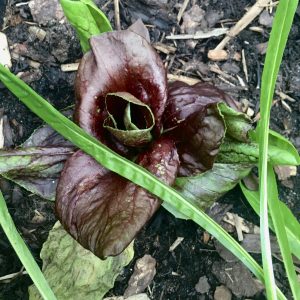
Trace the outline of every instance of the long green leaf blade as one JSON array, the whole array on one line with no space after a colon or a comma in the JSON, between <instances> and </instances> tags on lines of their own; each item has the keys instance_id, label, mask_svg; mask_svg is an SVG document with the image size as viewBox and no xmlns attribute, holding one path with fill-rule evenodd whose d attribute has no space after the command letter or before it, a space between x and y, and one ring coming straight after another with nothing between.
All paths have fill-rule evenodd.
<instances>
[{"instance_id":1,"label":"long green leaf blade","mask_svg":"<svg viewBox=\"0 0 300 300\"><path fill-rule=\"evenodd\" d=\"M291 254L291 252L288 241L283 218L282 213L280 209L280 202L278 198L278 193L276 179L274 171L271 165L269 163L267 172L268 178L268 186L270 190L269 205L270 212L273 217L273 222L278 242L285 267L287 275L290 285L294 299L296 300L300 299L300 284L298 281Z\"/></svg>"},{"instance_id":2,"label":"long green leaf blade","mask_svg":"<svg viewBox=\"0 0 300 300\"><path fill-rule=\"evenodd\" d=\"M5 201L0 190L0 223L3 229L11 244L25 268L28 273L38 289L40 293L45 300L56 300L55 296L34 259L28 248L18 232L8 211Z\"/></svg>"},{"instance_id":3,"label":"long green leaf blade","mask_svg":"<svg viewBox=\"0 0 300 300\"><path fill-rule=\"evenodd\" d=\"M284 225L286 229L289 245L293 254L300 260L300 224L285 203L279 201L278 205L282 215L284 219ZM260 205L259 196L259 192L250 190L246 188L246 186L242 183L240 183L240 186L244 195L251 206L259 217L260 213L259 207ZM269 213L269 227L275 232L273 222Z\"/></svg>"},{"instance_id":4,"label":"long green leaf blade","mask_svg":"<svg viewBox=\"0 0 300 300\"><path fill-rule=\"evenodd\" d=\"M58 132L67 139L97 160L102 165L108 169L124 177L147 190L168 203L206 230L215 237L247 266L258 279L264 282L263 270L249 254L246 250L241 247L226 231L207 215L185 199L174 189L166 185L148 171L117 154L94 138L88 134L74 123L64 116L40 96L21 80L11 73L3 66L0 63L0 79L26 106ZM286 299L282 293L278 290L281 299Z\"/></svg>"},{"instance_id":5,"label":"long green leaf blade","mask_svg":"<svg viewBox=\"0 0 300 300\"><path fill-rule=\"evenodd\" d=\"M65 15L71 24L76 30L78 37L79 37L82 50L85 53L90 49L89 40L91 36L95 35L112 30L111 24L103 12L96 6L92 0L60 0Z\"/></svg>"},{"instance_id":6,"label":"long green leaf blade","mask_svg":"<svg viewBox=\"0 0 300 300\"><path fill-rule=\"evenodd\" d=\"M286 43L293 19L297 6L297 0L281 0L277 8L269 42L262 78L261 97L261 104L260 108L261 116L261 124L259 137L260 153L259 163L260 187L261 236L261 241L263 264L264 273L266 284L266 288L268 299L277 299L274 276L273 272L271 252L268 223L268 189L267 178L268 174L267 170L268 164L268 156L267 156L269 137L269 125L271 104L275 86L275 84ZM277 217L272 215L273 220Z\"/></svg>"}]
</instances>

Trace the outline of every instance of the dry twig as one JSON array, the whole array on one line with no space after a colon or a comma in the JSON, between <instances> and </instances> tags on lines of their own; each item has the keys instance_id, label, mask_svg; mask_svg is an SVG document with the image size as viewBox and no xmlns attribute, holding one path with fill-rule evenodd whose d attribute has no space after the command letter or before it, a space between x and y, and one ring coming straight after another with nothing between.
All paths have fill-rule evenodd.
<instances>
[{"instance_id":1,"label":"dry twig","mask_svg":"<svg viewBox=\"0 0 300 300\"><path fill-rule=\"evenodd\" d=\"M119 1L120 0L114 0L114 8L115 22L115 26L117 30L121 30L120 17Z\"/></svg>"},{"instance_id":2,"label":"dry twig","mask_svg":"<svg viewBox=\"0 0 300 300\"><path fill-rule=\"evenodd\" d=\"M230 40L237 35L245 28L261 13L265 6L269 4L270 0L258 0L246 13L227 33L227 35L219 44L215 49L217 50L222 49L223 49Z\"/></svg>"},{"instance_id":3,"label":"dry twig","mask_svg":"<svg viewBox=\"0 0 300 300\"><path fill-rule=\"evenodd\" d=\"M189 1L190 0L184 0L184 2L181 7L179 11L177 17L177 19L178 25L180 21L183 15L183 14L185 11L188 5Z\"/></svg>"},{"instance_id":4,"label":"dry twig","mask_svg":"<svg viewBox=\"0 0 300 300\"><path fill-rule=\"evenodd\" d=\"M245 76L247 82L249 82L248 71L246 60L245 53L244 49L242 49L242 59L243 69Z\"/></svg>"},{"instance_id":5,"label":"dry twig","mask_svg":"<svg viewBox=\"0 0 300 300\"><path fill-rule=\"evenodd\" d=\"M226 34L226 33L228 30L228 28L215 28L210 31L206 32L198 31L194 34L184 34L172 35L166 36L166 39L174 40L191 39L206 39L212 37L218 37L218 36Z\"/></svg>"}]
</instances>

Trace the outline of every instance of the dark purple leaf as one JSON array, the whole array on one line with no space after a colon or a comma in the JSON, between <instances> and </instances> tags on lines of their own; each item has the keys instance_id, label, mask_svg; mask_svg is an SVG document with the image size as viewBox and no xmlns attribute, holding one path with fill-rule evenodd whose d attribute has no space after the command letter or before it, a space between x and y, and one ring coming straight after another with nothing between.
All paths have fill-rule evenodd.
<instances>
[{"instance_id":1,"label":"dark purple leaf","mask_svg":"<svg viewBox=\"0 0 300 300\"><path fill-rule=\"evenodd\" d=\"M131 25L128 29L129 30L139 35L145 39L150 43L150 37L148 29L146 28L141 19L138 19L135 23Z\"/></svg>"},{"instance_id":2,"label":"dark purple leaf","mask_svg":"<svg viewBox=\"0 0 300 300\"><path fill-rule=\"evenodd\" d=\"M66 163L57 189L56 209L58 216L66 230L83 246L102 258L117 255L130 243L137 233L151 217L160 205L161 201L144 190L120 176L106 169L97 163L94 159L78 150ZM174 183L179 163L178 156L174 144L171 140L164 138L155 142L150 149L138 157L138 163L169 185Z\"/></svg>"},{"instance_id":3,"label":"dark purple leaf","mask_svg":"<svg viewBox=\"0 0 300 300\"><path fill-rule=\"evenodd\" d=\"M103 124L108 116L105 105L105 98L108 93L126 92L131 94L142 102L150 107L155 119L155 126L154 130L156 134L160 132L161 124L161 118L165 108L167 93L166 72L162 62L158 55L146 39L141 36L146 29L141 22L131 30L111 32L105 33L99 36L92 37L90 41L91 45L91 51L85 54L81 62L78 72L75 86L76 90L76 97L75 120L85 130L116 151L124 155L127 155L126 147L120 145L121 143L111 137L110 132L103 128ZM136 30L139 25L141 30Z\"/></svg>"},{"instance_id":4,"label":"dark purple leaf","mask_svg":"<svg viewBox=\"0 0 300 300\"><path fill-rule=\"evenodd\" d=\"M51 146L62 147L72 146L75 148L70 141L67 140L48 125L43 125L35 130L32 134L22 145L22 147L37 147L35 146L42 147L53 147ZM73 109L71 108L67 108L69 109L64 109L62 112L65 116L69 118L71 117L73 113Z\"/></svg>"},{"instance_id":5,"label":"dark purple leaf","mask_svg":"<svg viewBox=\"0 0 300 300\"><path fill-rule=\"evenodd\" d=\"M168 101L164 117L164 132L169 135L175 138L178 151L181 163L179 171L179 176L191 176L204 171L211 169L216 156L225 134L225 128L223 119L219 112L217 105L219 102L223 102L227 99L225 93L211 85L204 83L200 83L190 86L182 82L175 82L169 86L168 95Z\"/></svg>"}]
</instances>

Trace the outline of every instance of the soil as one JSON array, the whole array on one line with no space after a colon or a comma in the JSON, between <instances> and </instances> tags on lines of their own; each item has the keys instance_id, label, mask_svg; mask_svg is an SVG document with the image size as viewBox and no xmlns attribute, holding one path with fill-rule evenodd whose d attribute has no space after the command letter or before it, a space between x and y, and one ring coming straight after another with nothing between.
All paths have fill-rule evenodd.
<instances>
[{"instance_id":1,"label":"soil","mask_svg":"<svg viewBox=\"0 0 300 300\"><path fill-rule=\"evenodd\" d=\"M139 17L148 25L152 42L176 47L175 53L165 54L160 52L162 58L168 65L168 73L187 76L211 82L222 88L238 100L247 99L251 108L257 113L259 96L259 85L265 56L257 51L256 46L269 40L270 27L260 25L258 18L250 25L262 28L262 32L255 32L248 27L225 46L231 56L227 61L216 63L223 70L234 76L238 75L246 82L247 90L234 81L235 86L223 81L206 66L214 64L207 57L208 50L214 49L222 37L217 37L201 40L192 49L191 41L179 40L174 43L164 38L171 33L179 34L182 20L178 26L176 18L183 1L171 0L127 0L122 0L120 4L121 25L124 30ZM157 273L146 292L151 299L213 299L216 288L222 284L212 270L214 263L223 261L215 247L212 239L204 243L204 231L192 222L175 219L168 212L161 208L151 221L140 233L135 242L135 258L118 278L114 288L108 295L123 295L136 260L146 254L152 255L157 261ZM75 73L61 71L60 64L77 62L82 55L79 43L72 28L66 23L55 21L40 26L47 34L45 39L41 41L28 31L31 26L36 26L27 2L20 0L10 0L6 6L6 18L1 31L7 35L13 58L12 71L26 81L40 94L60 110L74 102L73 84ZM271 127L288 138L300 149L300 50L300 17L298 12L295 18L281 67L276 89L287 94L296 100L295 102L286 101L291 110L286 109L278 100L273 106L271 118ZM39 255L42 245L55 221L52 203L42 200L4 179L0 179L0 187L4 195L11 214L19 231L30 248L37 261L41 266ZM9 147L14 147L22 143L42 122L3 87L0 82L0 107L8 118L11 127ZM207 28L220 27L221 23L229 26L241 18L246 8L251 6L255 1L237 0L195 0L189 2L186 12L196 3L204 10L206 19L200 24ZM249 221L258 225L259 220L247 203L238 187L219 200L223 207L227 208ZM0 300L28 299L28 286L32 283L28 275L22 275L4 282L0 280ZM300 174L279 184L280 195L300 221ZM22 266L1 229L0 232L0 277L20 271ZM275 259L275 273L278 283L289 299L291 298L281 262ZM112 1L96 1L114 25L114 7ZM234 53L241 53L243 48L245 52L249 77L248 84L245 80L242 62L232 59ZM198 293L195 287L201 276L206 276L210 287L208 292L204 294ZM233 296L233 299L265 299L263 291L250 298L245 295ZM169 252L169 248L177 237L184 237L183 241L173 252ZM6 1L0 0L0 27ZM40 220L34 218L38 212L44 217ZM253 255L260 263L260 254ZM39 67L35 66L32 61L40 63Z\"/></svg>"}]
</instances>

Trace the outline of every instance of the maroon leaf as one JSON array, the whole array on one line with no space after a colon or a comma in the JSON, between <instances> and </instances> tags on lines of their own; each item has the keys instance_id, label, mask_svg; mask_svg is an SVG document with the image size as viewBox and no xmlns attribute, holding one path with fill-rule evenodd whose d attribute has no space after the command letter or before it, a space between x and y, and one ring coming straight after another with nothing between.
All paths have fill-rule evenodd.
<instances>
[{"instance_id":1,"label":"maroon leaf","mask_svg":"<svg viewBox=\"0 0 300 300\"><path fill-rule=\"evenodd\" d=\"M150 43L150 37L148 29L145 26L141 19L138 19L137 21L128 28L128 30L132 31L137 34L144 38L145 39Z\"/></svg>"},{"instance_id":2,"label":"maroon leaf","mask_svg":"<svg viewBox=\"0 0 300 300\"><path fill-rule=\"evenodd\" d=\"M99 165L94 159L78 150L66 163L57 190L56 209L58 216L66 230L84 247L90 250L101 258L121 253L158 208L161 202L149 193L131 182ZM149 150L138 157L139 164L147 169L163 181L170 185L174 183L179 163L177 152L173 142L169 139L163 138L155 142Z\"/></svg>"},{"instance_id":3,"label":"maroon leaf","mask_svg":"<svg viewBox=\"0 0 300 300\"><path fill-rule=\"evenodd\" d=\"M107 94L118 92L128 92L141 101L150 107L155 119L155 126L154 131L159 134L161 126L161 118L165 107L167 94L166 73L162 62L158 55L149 43L143 36L147 37L145 34L146 29L141 22L129 30L112 32L105 33L99 36L95 36L90 39L91 47L91 51L85 54L81 62L77 76L75 87L77 100L75 110L75 119L82 128L119 153L126 155L127 148L123 146L115 139L111 135L108 131L103 128L103 122L108 116L105 105L105 98Z\"/></svg>"},{"instance_id":4,"label":"maroon leaf","mask_svg":"<svg viewBox=\"0 0 300 300\"><path fill-rule=\"evenodd\" d=\"M179 171L179 176L191 176L212 168L213 163L225 134L225 129L224 122L217 108L217 103L227 101L228 97L220 90L211 85L204 83L200 83L190 86L182 82L175 82L169 86L168 97L168 101L164 117L164 129L165 133L175 138L181 164Z\"/></svg>"}]
</instances>

